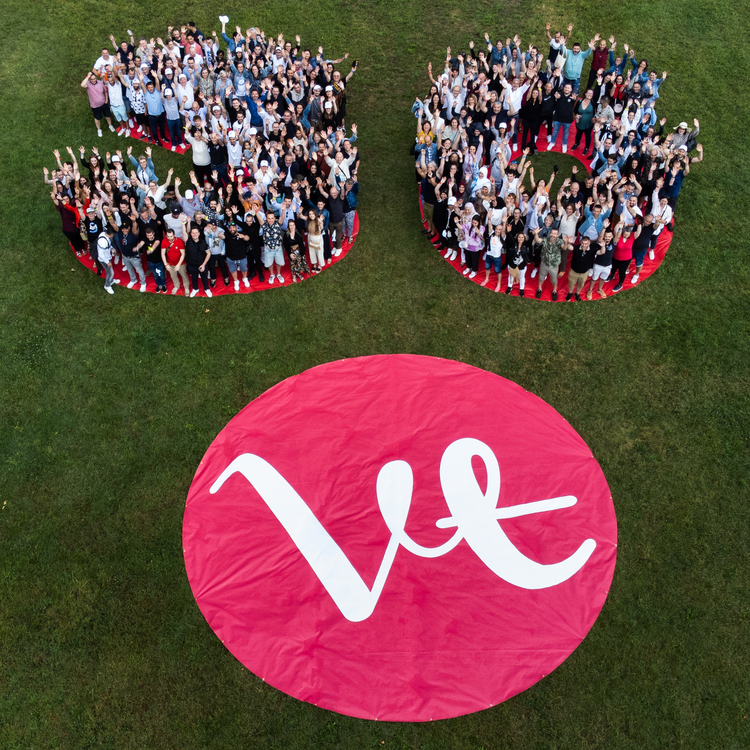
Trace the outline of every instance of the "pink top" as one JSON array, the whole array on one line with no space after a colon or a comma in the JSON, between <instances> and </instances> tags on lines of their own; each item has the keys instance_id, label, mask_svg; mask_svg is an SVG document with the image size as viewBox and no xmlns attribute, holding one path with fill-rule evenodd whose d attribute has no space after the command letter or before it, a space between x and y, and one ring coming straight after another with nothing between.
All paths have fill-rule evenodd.
<instances>
[{"instance_id":1,"label":"pink top","mask_svg":"<svg viewBox=\"0 0 750 750\"><path fill-rule=\"evenodd\" d=\"M87 91L91 107L93 108L100 107L105 104L106 100L104 81L100 80L93 83L89 80L87 87Z\"/></svg>"}]
</instances>

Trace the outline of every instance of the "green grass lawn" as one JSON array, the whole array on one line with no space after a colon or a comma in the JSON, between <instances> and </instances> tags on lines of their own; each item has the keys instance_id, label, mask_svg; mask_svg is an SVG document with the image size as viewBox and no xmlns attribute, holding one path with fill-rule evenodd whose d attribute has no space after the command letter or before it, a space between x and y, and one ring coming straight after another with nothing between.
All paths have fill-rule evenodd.
<instances>
[{"instance_id":1,"label":"green grass lawn","mask_svg":"<svg viewBox=\"0 0 750 750\"><path fill-rule=\"evenodd\" d=\"M376 0L234 3L144 4L129 0L5 1L0 39L1 169L0 402L2 493L0 520L0 748L505 748L750 748L749 405L748 101L742 80L748 67L748 10L729 0L615 4L421 3ZM606 474L618 513L620 546L612 591L598 621L577 651L554 674L502 705L470 716L426 725L373 723L340 716L287 697L244 670L211 632L192 598L182 560L181 525L185 497L200 458L226 422L252 399L285 377L333 359L388 352L410 352L457 359L514 380L555 407L587 441ZM194 19L209 33L221 12L242 23L356 56L361 66L350 86L350 117L360 128L361 230L353 252L330 271L295 288L208 301L104 291L101 280L78 264L67 249L41 176L54 147L123 148L123 139L96 136L80 81L110 33L163 34L167 25ZM408 106L427 90L426 64L489 33L542 43L547 18L557 27L572 19L582 40L611 33L669 72L658 111L670 124L699 117L706 157L685 181L672 248L659 271L636 289L595 304L545 304L494 294L459 277L420 233L409 147L415 123ZM156 163L186 178L190 159L159 152ZM534 160L546 180L551 162Z\"/></svg>"}]
</instances>

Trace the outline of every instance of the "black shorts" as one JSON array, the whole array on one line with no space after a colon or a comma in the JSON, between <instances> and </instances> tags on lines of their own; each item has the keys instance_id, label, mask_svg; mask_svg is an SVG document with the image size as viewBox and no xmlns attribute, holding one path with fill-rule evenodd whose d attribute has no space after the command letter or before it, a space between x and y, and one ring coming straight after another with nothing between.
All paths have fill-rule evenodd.
<instances>
[{"instance_id":1,"label":"black shorts","mask_svg":"<svg viewBox=\"0 0 750 750\"><path fill-rule=\"evenodd\" d=\"M134 116L137 123L142 126L149 124L149 120L148 116L144 113L139 114L134 112Z\"/></svg>"},{"instance_id":2,"label":"black shorts","mask_svg":"<svg viewBox=\"0 0 750 750\"><path fill-rule=\"evenodd\" d=\"M100 120L104 117L110 117L111 115L109 104L105 102L104 104L98 107L91 107L92 112L95 120Z\"/></svg>"}]
</instances>

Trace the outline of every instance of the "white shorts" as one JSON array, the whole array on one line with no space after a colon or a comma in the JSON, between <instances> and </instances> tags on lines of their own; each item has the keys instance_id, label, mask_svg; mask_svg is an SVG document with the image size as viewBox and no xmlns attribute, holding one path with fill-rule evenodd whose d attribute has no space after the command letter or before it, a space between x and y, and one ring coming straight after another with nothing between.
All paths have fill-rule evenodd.
<instances>
[{"instance_id":1,"label":"white shorts","mask_svg":"<svg viewBox=\"0 0 750 750\"><path fill-rule=\"evenodd\" d=\"M263 263L266 268L270 268L274 262L280 267L285 265L283 247L279 247L276 251L270 251L264 247L263 256Z\"/></svg>"},{"instance_id":2,"label":"white shorts","mask_svg":"<svg viewBox=\"0 0 750 750\"><path fill-rule=\"evenodd\" d=\"M592 277L595 282L602 277L606 279L611 273L611 265L607 266L603 266L594 264L592 272Z\"/></svg>"}]
</instances>

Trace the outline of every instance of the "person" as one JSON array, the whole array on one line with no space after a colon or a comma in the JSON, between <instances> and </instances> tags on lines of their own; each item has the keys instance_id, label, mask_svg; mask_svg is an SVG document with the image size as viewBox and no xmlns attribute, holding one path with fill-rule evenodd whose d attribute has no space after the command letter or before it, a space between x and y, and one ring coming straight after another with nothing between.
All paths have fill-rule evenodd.
<instances>
[{"instance_id":1,"label":"person","mask_svg":"<svg viewBox=\"0 0 750 750\"><path fill-rule=\"evenodd\" d=\"M589 236L581 236L579 245L574 248L571 260L571 266L568 278L568 292L565 299L569 302L575 294L575 301L581 301L581 293L583 286L588 278L594 263L595 253Z\"/></svg>"},{"instance_id":2,"label":"person","mask_svg":"<svg viewBox=\"0 0 750 750\"><path fill-rule=\"evenodd\" d=\"M573 90L573 86L567 81L564 87L562 93L558 92L554 95L557 101L554 107L552 132L548 138L548 144L547 149L550 150L555 146L558 134L562 128L562 152L566 154L570 128L574 118L574 112L577 95Z\"/></svg>"},{"instance_id":3,"label":"person","mask_svg":"<svg viewBox=\"0 0 750 750\"><path fill-rule=\"evenodd\" d=\"M119 280L114 278L113 253L112 239L115 234L115 229L112 225L108 223L96 239L96 245L98 260L105 272L105 281L104 288L107 293L114 294L113 285L119 283Z\"/></svg>"},{"instance_id":4,"label":"person","mask_svg":"<svg viewBox=\"0 0 750 750\"><path fill-rule=\"evenodd\" d=\"M538 299L541 298L544 281L549 275L552 286L552 301L557 301L558 295L558 271L561 261L562 250L565 243L557 228L553 227L549 229L549 235L541 239L540 246L540 265L538 277L538 287L534 297ZM539 228L535 232L535 236L539 236Z\"/></svg>"},{"instance_id":5,"label":"person","mask_svg":"<svg viewBox=\"0 0 750 750\"><path fill-rule=\"evenodd\" d=\"M305 257L305 248L301 232L297 232L297 224L295 220L290 220L287 227L287 231L284 236L283 241L284 248L289 259L291 273L293 282L303 281L305 274L310 275L310 270Z\"/></svg>"},{"instance_id":6,"label":"person","mask_svg":"<svg viewBox=\"0 0 750 750\"><path fill-rule=\"evenodd\" d=\"M462 226L464 236L466 264L466 268L462 273L472 279L477 276L478 268L479 258L484 245L483 237L484 227L481 223L477 214L471 217L470 222Z\"/></svg>"},{"instance_id":7,"label":"person","mask_svg":"<svg viewBox=\"0 0 750 750\"><path fill-rule=\"evenodd\" d=\"M264 248L264 264L266 268L270 273L269 284L273 284L277 278L280 284L286 283L281 270L285 264L284 257L282 239L283 241L283 228L277 223L275 213L269 210L265 214L261 213L258 215L262 223L261 234L263 238Z\"/></svg>"},{"instance_id":8,"label":"person","mask_svg":"<svg viewBox=\"0 0 750 750\"><path fill-rule=\"evenodd\" d=\"M317 214L315 210L311 209L308 214L307 231L308 229L308 247L310 254L310 261L313 274L321 273L320 272L325 264L323 240L323 222L322 217Z\"/></svg>"},{"instance_id":9,"label":"person","mask_svg":"<svg viewBox=\"0 0 750 750\"><path fill-rule=\"evenodd\" d=\"M140 241L136 247L136 250L145 252L148 267L154 278L157 293L167 293L166 276L166 271L162 256L162 241L160 237L157 237L156 232L153 228L146 228L144 239Z\"/></svg>"},{"instance_id":10,"label":"person","mask_svg":"<svg viewBox=\"0 0 750 750\"><path fill-rule=\"evenodd\" d=\"M227 226L227 232L224 238L227 258L226 265L228 273L232 277L235 292L239 292L240 284L238 272L242 274L242 282L246 289L250 287L248 276L248 253L247 244L250 239L250 235L242 232L235 221L230 221ZM228 285L229 279L227 278L224 285Z\"/></svg>"},{"instance_id":11,"label":"person","mask_svg":"<svg viewBox=\"0 0 750 750\"><path fill-rule=\"evenodd\" d=\"M217 274L217 266L221 269L224 285L229 287L230 279L230 274L228 264L224 230L218 225L214 216L206 218L204 233L204 237L211 251L211 256L208 267L209 273L210 286L214 288L216 284Z\"/></svg>"},{"instance_id":12,"label":"person","mask_svg":"<svg viewBox=\"0 0 750 750\"><path fill-rule=\"evenodd\" d=\"M168 227L165 231L161 246L162 256L162 262L164 266L169 273L173 284L172 295L176 295L180 288L180 280L184 291L184 295L188 296L190 292L190 288L186 266L185 251L185 245L182 237L176 236L175 228ZM185 224L187 220L185 216Z\"/></svg>"},{"instance_id":13,"label":"person","mask_svg":"<svg viewBox=\"0 0 750 750\"><path fill-rule=\"evenodd\" d=\"M204 292L207 297L213 297L208 278L207 266L211 255L210 250L198 226L191 226L189 218L183 226L183 240L185 244L185 254L187 269L191 282L192 288L190 294L191 298L195 297L199 290L198 279L202 282Z\"/></svg>"},{"instance_id":14,"label":"person","mask_svg":"<svg viewBox=\"0 0 750 750\"><path fill-rule=\"evenodd\" d=\"M598 293L603 299L607 296L603 289L605 281L611 276L614 250L616 244L619 239L619 232L616 237L610 228L610 222L607 218L603 223L603 228L599 238L595 252L587 297L588 301L592 299L595 286L598 282Z\"/></svg>"},{"instance_id":15,"label":"person","mask_svg":"<svg viewBox=\"0 0 750 750\"><path fill-rule=\"evenodd\" d=\"M509 275L505 292L507 295L511 294L514 283L517 280L519 284L519 296L524 298L525 292L525 279L526 269L530 259L530 251L526 236L522 231L515 235L511 231L512 227L506 224L506 234L509 241L509 246L506 250L506 258Z\"/></svg>"},{"instance_id":16,"label":"person","mask_svg":"<svg viewBox=\"0 0 750 750\"><path fill-rule=\"evenodd\" d=\"M617 292L622 289L627 273L629 267L633 257L633 248L636 237L642 227L638 226L635 234L632 227L620 224L614 238L614 248L612 266L612 272L608 280L612 280L617 273L618 279L612 291Z\"/></svg>"},{"instance_id":17,"label":"person","mask_svg":"<svg viewBox=\"0 0 750 750\"><path fill-rule=\"evenodd\" d=\"M481 282L481 286L485 286L489 283L490 272L493 268L497 277L497 284L494 291L499 293L501 284L502 258L504 251L504 239L503 234L504 228L504 224L497 224L494 228L494 232L490 238L488 247L485 254L485 279Z\"/></svg>"},{"instance_id":18,"label":"person","mask_svg":"<svg viewBox=\"0 0 750 750\"><path fill-rule=\"evenodd\" d=\"M122 223L115 235L114 242L116 247L120 254L123 268L128 271L129 281L126 288L130 289L139 283L141 292L145 292L147 288L146 278L141 259L141 254L139 248L139 226L138 222L122 216ZM134 198L132 206L134 211Z\"/></svg>"},{"instance_id":19,"label":"person","mask_svg":"<svg viewBox=\"0 0 750 750\"><path fill-rule=\"evenodd\" d=\"M639 280L644 264L646 254L649 250L656 226L654 222L654 217L652 213L649 213L644 217L643 222L640 226L640 232L636 237L633 246L633 256L635 264L635 271L631 279L631 284L635 285Z\"/></svg>"},{"instance_id":20,"label":"person","mask_svg":"<svg viewBox=\"0 0 750 750\"><path fill-rule=\"evenodd\" d=\"M110 131L115 132L115 128L112 123L110 110L108 102L108 91L103 80L98 78L96 70L87 74L80 84L82 88L86 89L98 136L102 138L101 120L104 119L107 121Z\"/></svg>"}]
</instances>

